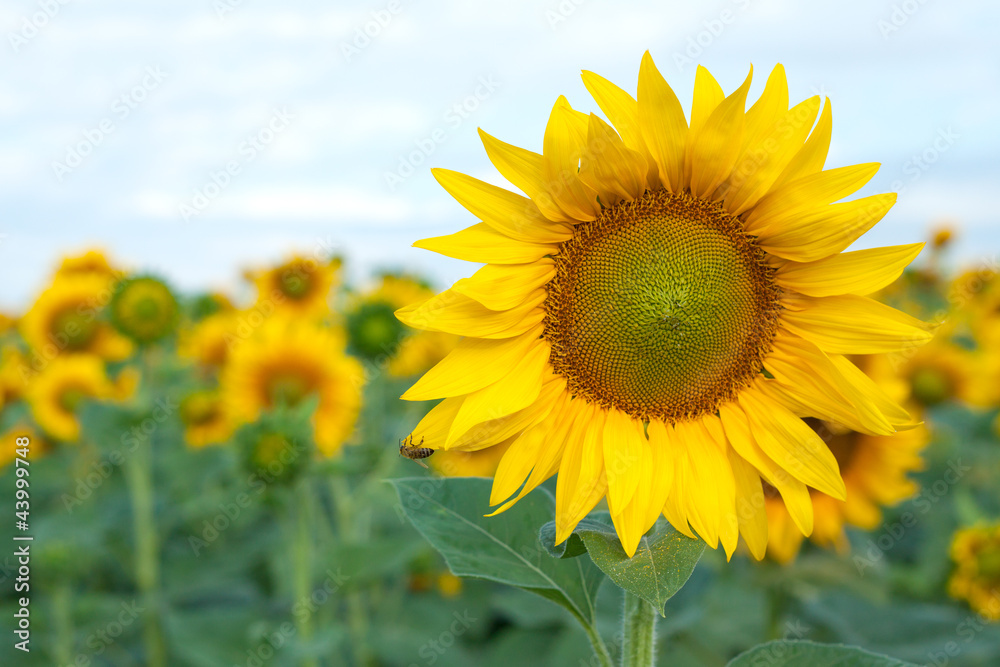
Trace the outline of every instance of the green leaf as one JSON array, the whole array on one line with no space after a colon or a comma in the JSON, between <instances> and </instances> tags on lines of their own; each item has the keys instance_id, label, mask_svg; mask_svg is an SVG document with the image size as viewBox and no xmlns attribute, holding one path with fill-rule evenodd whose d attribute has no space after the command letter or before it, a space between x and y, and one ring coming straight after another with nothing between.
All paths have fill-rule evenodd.
<instances>
[{"instance_id":1,"label":"green leaf","mask_svg":"<svg viewBox=\"0 0 1000 667\"><path fill-rule=\"evenodd\" d=\"M568 558L579 554L573 553L579 548L573 540L577 538L588 553L592 561L619 586L652 604L662 616L665 604L687 581L704 551L705 542L683 536L664 520L659 520L652 531L643 536L633 557L628 557L606 513L598 513L580 522L573 534L562 547L547 547L554 539L554 527L544 526L539 536L549 553L558 558Z\"/></svg>"},{"instance_id":2,"label":"green leaf","mask_svg":"<svg viewBox=\"0 0 1000 667\"><path fill-rule=\"evenodd\" d=\"M556 537L555 521L551 521L542 526L539 532L539 540L552 557L564 559L569 558L575 558L588 552L581 536L582 532L587 530L603 532L607 532L610 527L610 517L607 523L603 523L595 518L584 518L578 525L573 534L559 545L555 545ZM612 527L610 532L614 532Z\"/></svg>"},{"instance_id":3,"label":"green leaf","mask_svg":"<svg viewBox=\"0 0 1000 667\"><path fill-rule=\"evenodd\" d=\"M603 578L598 569L584 559L560 560L551 558L538 541L538 527L555 514L554 497L541 487L525 497L516 505L502 514L487 518L482 515L488 507L492 480L483 478L403 478L388 480L396 488L400 501L399 509L444 557L452 572L457 575L477 577L519 587L551 600L567 609L582 622L589 625L593 624L596 593Z\"/></svg>"},{"instance_id":4,"label":"green leaf","mask_svg":"<svg viewBox=\"0 0 1000 667\"><path fill-rule=\"evenodd\" d=\"M819 644L810 641L796 640L777 640L760 645L743 653L732 660L727 667L750 667L767 663L770 667L792 666L815 667L917 667L916 665L885 656L869 652L857 647L842 645Z\"/></svg>"}]
</instances>

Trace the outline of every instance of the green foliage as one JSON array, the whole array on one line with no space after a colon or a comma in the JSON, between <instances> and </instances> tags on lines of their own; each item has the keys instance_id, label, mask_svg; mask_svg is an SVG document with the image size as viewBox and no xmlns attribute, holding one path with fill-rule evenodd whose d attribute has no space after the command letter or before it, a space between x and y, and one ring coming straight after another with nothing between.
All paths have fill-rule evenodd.
<instances>
[{"instance_id":1,"label":"green foliage","mask_svg":"<svg viewBox=\"0 0 1000 667\"><path fill-rule=\"evenodd\" d=\"M791 641L779 640L756 647L742 654L729 663L728 667L754 667L765 664L774 667L791 666L816 667L916 667L916 665L866 651L860 648L840 645L825 645L807 641Z\"/></svg>"}]
</instances>

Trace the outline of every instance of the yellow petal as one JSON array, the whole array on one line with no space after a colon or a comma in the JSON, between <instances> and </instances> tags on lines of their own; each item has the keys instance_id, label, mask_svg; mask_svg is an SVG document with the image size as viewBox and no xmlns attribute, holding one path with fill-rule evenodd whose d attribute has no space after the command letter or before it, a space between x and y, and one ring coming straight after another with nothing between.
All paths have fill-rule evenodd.
<instances>
[{"instance_id":1,"label":"yellow petal","mask_svg":"<svg viewBox=\"0 0 1000 667\"><path fill-rule=\"evenodd\" d=\"M925 245L922 243L861 250L837 254L821 260L806 263L787 262L776 271L775 280L779 285L810 296L819 297L847 294L870 294L887 286L897 279L907 265L914 260Z\"/></svg>"},{"instance_id":2,"label":"yellow petal","mask_svg":"<svg viewBox=\"0 0 1000 667\"><path fill-rule=\"evenodd\" d=\"M632 200L641 196L647 187L645 177L647 166L642 155L626 147L614 130L597 116L591 113L587 139L587 147L582 157L579 178L597 192L603 205L610 206L622 200Z\"/></svg>"},{"instance_id":3,"label":"yellow petal","mask_svg":"<svg viewBox=\"0 0 1000 667\"><path fill-rule=\"evenodd\" d=\"M749 421L754 438L771 459L803 483L841 500L846 496L846 489L835 457L819 436L798 417L763 392L763 386L756 386L743 391L738 398Z\"/></svg>"},{"instance_id":4,"label":"yellow petal","mask_svg":"<svg viewBox=\"0 0 1000 667\"><path fill-rule=\"evenodd\" d=\"M737 159L729 178L720 188L724 193L726 209L733 215L737 216L757 205L761 198L766 196L776 179L801 147L812 126L820 105L820 98L817 96L802 102L768 127L756 142L748 142L746 148Z\"/></svg>"},{"instance_id":5,"label":"yellow petal","mask_svg":"<svg viewBox=\"0 0 1000 667\"><path fill-rule=\"evenodd\" d=\"M458 342L455 348L402 395L403 400L418 401L467 394L483 388L497 381L509 373L516 363L526 355L531 348L542 343L539 338L543 327L537 327L519 336L505 339L489 339L465 338Z\"/></svg>"},{"instance_id":6,"label":"yellow petal","mask_svg":"<svg viewBox=\"0 0 1000 667\"><path fill-rule=\"evenodd\" d=\"M453 258L469 261L499 264L521 264L533 262L547 255L554 255L558 253L558 245L552 244L527 243L515 240L497 231L485 223L480 223L453 234L420 240L414 243L414 247L425 249Z\"/></svg>"},{"instance_id":7,"label":"yellow petal","mask_svg":"<svg viewBox=\"0 0 1000 667\"><path fill-rule=\"evenodd\" d=\"M767 252L785 259L802 262L814 261L841 252L878 222L896 202L896 193L887 193L835 204L820 206L802 213L796 220L787 219L780 225L770 225L758 234L758 244Z\"/></svg>"},{"instance_id":8,"label":"yellow petal","mask_svg":"<svg viewBox=\"0 0 1000 667\"><path fill-rule=\"evenodd\" d=\"M530 264L520 265L503 265L489 264L481 268L471 277L461 279L452 286L453 291L468 297L495 311L512 309L523 303L533 292L551 280L555 274L554 261L550 258L543 258Z\"/></svg>"},{"instance_id":9,"label":"yellow petal","mask_svg":"<svg viewBox=\"0 0 1000 667\"><path fill-rule=\"evenodd\" d=\"M424 301L400 309L395 312L398 319L412 328L483 338L509 338L526 332L542 321L545 312L539 307L546 297L545 290L539 290L529 296L522 305L508 311L493 311L474 300L451 290L447 290Z\"/></svg>"},{"instance_id":10,"label":"yellow petal","mask_svg":"<svg viewBox=\"0 0 1000 667\"><path fill-rule=\"evenodd\" d=\"M685 496L682 500L682 506L688 522L703 540L713 549L718 546L722 510L715 484L725 485L721 470L717 470L715 465L717 448L703 427L694 422L679 422L674 425L674 431L678 442L685 450L685 456L678 461L678 468L683 471ZM732 490L733 486L730 472L729 486Z\"/></svg>"},{"instance_id":11,"label":"yellow petal","mask_svg":"<svg viewBox=\"0 0 1000 667\"><path fill-rule=\"evenodd\" d=\"M553 108L544 134L543 149L543 173L549 194L568 217L577 220L593 220L600 211L596 192L578 178L581 156L586 146L588 121L586 115L573 110L564 96L559 96Z\"/></svg>"},{"instance_id":12,"label":"yellow petal","mask_svg":"<svg viewBox=\"0 0 1000 667\"><path fill-rule=\"evenodd\" d=\"M836 354L872 354L895 351L908 346L917 346L927 342L932 336L927 325L908 315L867 297L855 295L840 295L826 297L786 296L784 300L789 307L782 316L782 325L793 333L814 343L825 352Z\"/></svg>"},{"instance_id":13,"label":"yellow petal","mask_svg":"<svg viewBox=\"0 0 1000 667\"><path fill-rule=\"evenodd\" d=\"M853 390L867 397L890 422L899 430L912 426L912 418L903 407L899 405L876 383L848 359L839 355L829 355L830 359L840 372L845 382L852 386Z\"/></svg>"},{"instance_id":14,"label":"yellow petal","mask_svg":"<svg viewBox=\"0 0 1000 667\"><path fill-rule=\"evenodd\" d=\"M751 82L752 68L743 85L718 105L700 128L695 130L695 124L693 119L689 157L692 195L702 197L708 197L730 174L740 151L744 128L746 96Z\"/></svg>"},{"instance_id":15,"label":"yellow petal","mask_svg":"<svg viewBox=\"0 0 1000 667\"><path fill-rule=\"evenodd\" d=\"M572 237L572 228L569 224L552 222L541 215L537 207L530 199L464 174L446 169L436 168L431 171L438 183L464 207L496 231L515 240L543 244L562 242Z\"/></svg>"},{"instance_id":16,"label":"yellow petal","mask_svg":"<svg viewBox=\"0 0 1000 667\"><path fill-rule=\"evenodd\" d=\"M464 400L463 396L444 399L428 412L412 431L410 435L415 446L436 449L442 449L453 421Z\"/></svg>"},{"instance_id":17,"label":"yellow petal","mask_svg":"<svg viewBox=\"0 0 1000 667\"><path fill-rule=\"evenodd\" d=\"M790 182L822 170L826 160L832 134L832 109L830 100L826 99L819 121L806 142L775 182L772 188L778 188Z\"/></svg>"},{"instance_id":18,"label":"yellow petal","mask_svg":"<svg viewBox=\"0 0 1000 667\"><path fill-rule=\"evenodd\" d=\"M813 527L813 510L810 493L806 486L769 457L757 442L751 430L748 418L742 407L736 401L720 405L719 412L729 442L737 454L757 469L765 480L779 491L787 506L794 522L805 536L811 534Z\"/></svg>"},{"instance_id":19,"label":"yellow petal","mask_svg":"<svg viewBox=\"0 0 1000 667\"><path fill-rule=\"evenodd\" d=\"M451 427L446 445L450 445L475 425L509 415L530 405L538 396L542 386L543 376L552 350L547 341L537 340L511 368L508 373L492 384L468 395L462 405Z\"/></svg>"},{"instance_id":20,"label":"yellow petal","mask_svg":"<svg viewBox=\"0 0 1000 667\"><path fill-rule=\"evenodd\" d=\"M786 75L783 67L780 63L775 65L767 80L764 91L755 103L746 111L745 148L754 145L763 139L773 124L781 119L788 112L789 98Z\"/></svg>"},{"instance_id":21,"label":"yellow petal","mask_svg":"<svg viewBox=\"0 0 1000 667\"><path fill-rule=\"evenodd\" d=\"M688 126L680 103L673 91L659 72L647 50L642 59L638 85L638 121L642 137L658 167L659 178L665 187L674 192L679 192L683 189L684 161L688 136Z\"/></svg>"},{"instance_id":22,"label":"yellow petal","mask_svg":"<svg viewBox=\"0 0 1000 667\"><path fill-rule=\"evenodd\" d=\"M671 449L672 444L667 431L667 425L663 422L653 419L647 426L647 433L653 456L653 465L655 472L653 479L653 486L651 491L654 505L658 506L660 513L664 510L673 484L674 468L674 453Z\"/></svg>"},{"instance_id":23,"label":"yellow petal","mask_svg":"<svg viewBox=\"0 0 1000 667\"><path fill-rule=\"evenodd\" d=\"M865 163L820 172L798 179L778 188L774 188L760 200L746 219L746 230L752 234L765 235L796 226L798 218L857 191L875 175L880 165L876 163Z\"/></svg>"},{"instance_id":24,"label":"yellow petal","mask_svg":"<svg viewBox=\"0 0 1000 667\"><path fill-rule=\"evenodd\" d=\"M588 406L583 409L568 438L559 469L556 492L556 545L567 539L578 524L604 496L607 490L607 484L603 466L603 453L600 444L603 422L603 409Z\"/></svg>"},{"instance_id":25,"label":"yellow petal","mask_svg":"<svg viewBox=\"0 0 1000 667\"><path fill-rule=\"evenodd\" d=\"M660 508L654 508L652 500L652 482L654 474L652 451L645 437L640 437L640 447L641 459L637 467L638 485L631 499L621 512L612 514L612 520L626 554L632 558L642 537L653 525L660 512Z\"/></svg>"},{"instance_id":26,"label":"yellow petal","mask_svg":"<svg viewBox=\"0 0 1000 667\"><path fill-rule=\"evenodd\" d=\"M527 195L534 203L543 216L554 222L572 222L573 220L562 211L550 195L544 174L544 160L542 155L502 142L480 129L479 133L489 158L496 168L508 181Z\"/></svg>"},{"instance_id":27,"label":"yellow petal","mask_svg":"<svg viewBox=\"0 0 1000 667\"><path fill-rule=\"evenodd\" d=\"M495 445L521 433L545 419L555 406L556 400L565 390L565 380L559 376L552 375L544 381L539 395L531 405L507 416L483 422L474 426L452 443L449 449L464 451L477 451Z\"/></svg>"},{"instance_id":28,"label":"yellow petal","mask_svg":"<svg viewBox=\"0 0 1000 667\"><path fill-rule=\"evenodd\" d=\"M638 466L642 459L640 432L629 415L616 409L609 409L607 413L603 433L603 445L605 468L609 487L608 494L608 503L612 514L619 513L625 508L637 488L639 480Z\"/></svg>"},{"instance_id":29,"label":"yellow petal","mask_svg":"<svg viewBox=\"0 0 1000 667\"><path fill-rule=\"evenodd\" d=\"M525 430L511 445L500 461L494 479L489 504L493 506L502 503L519 489L535 465L546 438L553 425L551 421L545 420ZM494 513L498 513L506 509L514 503L506 504Z\"/></svg>"},{"instance_id":30,"label":"yellow petal","mask_svg":"<svg viewBox=\"0 0 1000 667\"><path fill-rule=\"evenodd\" d=\"M768 536L765 500L758 471L731 448L728 453L736 488L736 508L739 525L739 530L751 553L758 560L762 560L766 552Z\"/></svg>"},{"instance_id":31,"label":"yellow petal","mask_svg":"<svg viewBox=\"0 0 1000 667\"><path fill-rule=\"evenodd\" d=\"M686 450L683 443L679 442L673 424L664 424L663 431L658 431L655 426L656 438L664 438L666 442L665 450L669 453L673 471L671 483L666 502L663 509L663 514L674 528L689 538L696 539L696 535L688 523L684 502L686 495L686 484L685 477L688 466Z\"/></svg>"}]
</instances>

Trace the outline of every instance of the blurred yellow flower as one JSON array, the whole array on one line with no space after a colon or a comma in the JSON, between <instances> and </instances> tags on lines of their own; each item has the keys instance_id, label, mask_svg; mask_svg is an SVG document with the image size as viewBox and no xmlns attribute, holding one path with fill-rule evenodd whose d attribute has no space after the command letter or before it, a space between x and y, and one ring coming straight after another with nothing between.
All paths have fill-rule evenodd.
<instances>
[{"instance_id":1,"label":"blurred yellow flower","mask_svg":"<svg viewBox=\"0 0 1000 667\"><path fill-rule=\"evenodd\" d=\"M953 226L948 224L944 224L934 228L932 235L932 247L935 249L941 249L948 245L953 239L955 234L955 230Z\"/></svg>"},{"instance_id":2,"label":"blurred yellow flower","mask_svg":"<svg viewBox=\"0 0 1000 667\"><path fill-rule=\"evenodd\" d=\"M105 306L111 299L114 289L114 282L105 276L82 274L78 276L57 278L39 297L21 320L20 325L22 336L36 354L46 359L65 353L82 353L95 355L109 361L117 361L128 357L132 351L132 344L113 329L102 317Z\"/></svg>"},{"instance_id":3,"label":"blurred yellow flower","mask_svg":"<svg viewBox=\"0 0 1000 667\"><path fill-rule=\"evenodd\" d=\"M22 423L18 423L0 434L0 441L3 445L0 449L0 470L11 463L17 455L15 449L16 438L29 437L29 442L27 459L30 463L47 453L51 446L44 438L40 437L38 433L32 426Z\"/></svg>"},{"instance_id":4,"label":"blurred yellow flower","mask_svg":"<svg viewBox=\"0 0 1000 667\"><path fill-rule=\"evenodd\" d=\"M955 568L948 583L948 594L957 599L966 600L973 609L989 620L1000 620L1000 523L961 529L954 534L950 549L951 557L955 564Z\"/></svg>"},{"instance_id":5,"label":"blurred yellow flower","mask_svg":"<svg viewBox=\"0 0 1000 667\"><path fill-rule=\"evenodd\" d=\"M346 355L344 338L332 330L315 326L307 322L273 316L252 336L233 349L221 377L222 392L234 417L243 422L255 421L265 410L282 405L294 405L312 394L318 395L319 401L313 420L317 448L326 456L335 456L353 431L360 407L364 372L358 361Z\"/></svg>"},{"instance_id":6,"label":"blurred yellow flower","mask_svg":"<svg viewBox=\"0 0 1000 667\"><path fill-rule=\"evenodd\" d=\"M94 275L110 279L120 277L123 273L112 266L103 252L94 248L78 255L65 256L56 272L56 277L71 277L75 278L87 275Z\"/></svg>"},{"instance_id":7,"label":"blurred yellow flower","mask_svg":"<svg viewBox=\"0 0 1000 667\"><path fill-rule=\"evenodd\" d=\"M442 597L449 598L454 598L461 594L463 586L461 578L449 572L442 572L437 579L437 587Z\"/></svg>"},{"instance_id":8,"label":"blurred yellow flower","mask_svg":"<svg viewBox=\"0 0 1000 667\"><path fill-rule=\"evenodd\" d=\"M206 317L200 321L181 330L179 334L178 355L195 361L203 366L219 368L225 363L231 347L239 340L237 329L239 318L238 310L222 310Z\"/></svg>"},{"instance_id":9,"label":"blurred yellow flower","mask_svg":"<svg viewBox=\"0 0 1000 667\"><path fill-rule=\"evenodd\" d=\"M74 412L83 398L122 400L130 395L135 388L136 374L128 369L120 373L115 383L109 379L102 360L94 355L69 355L54 359L28 384L27 399L36 423L50 436L61 441L76 442L80 435L80 424Z\"/></svg>"},{"instance_id":10,"label":"blurred yellow flower","mask_svg":"<svg viewBox=\"0 0 1000 667\"><path fill-rule=\"evenodd\" d=\"M200 390L187 395L180 403L179 412L181 420L185 428L184 434L185 440L190 446L198 448L223 443L230 438L235 429L235 424L227 410L227 405L217 390Z\"/></svg>"},{"instance_id":11,"label":"blurred yellow flower","mask_svg":"<svg viewBox=\"0 0 1000 667\"><path fill-rule=\"evenodd\" d=\"M0 351L0 407L23 397L27 388L29 379L33 373L25 358L17 347L13 345L4 345Z\"/></svg>"},{"instance_id":12,"label":"blurred yellow flower","mask_svg":"<svg viewBox=\"0 0 1000 667\"><path fill-rule=\"evenodd\" d=\"M175 329L179 315L179 307L176 299L167 285L159 279L146 276L141 276L122 281L110 304L110 319L118 330L132 340L142 344L151 343L170 335Z\"/></svg>"},{"instance_id":13,"label":"blurred yellow flower","mask_svg":"<svg viewBox=\"0 0 1000 667\"><path fill-rule=\"evenodd\" d=\"M321 263L307 257L295 256L280 266L250 274L258 290L257 306L269 313L273 309L300 317L321 318L329 312L328 298L337 275L339 263Z\"/></svg>"},{"instance_id":14,"label":"blurred yellow flower","mask_svg":"<svg viewBox=\"0 0 1000 667\"><path fill-rule=\"evenodd\" d=\"M814 527L809 539L817 545L846 552L849 546L844 530L848 524L868 531L877 527L882 517L881 507L893 505L915 494L918 489L917 484L907 476L909 472L923 469L924 464L920 454L928 439L927 429L923 425L888 436L877 436L854 432L834 424L807 418L807 422L823 438L836 458L847 490L846 500L839 500L810 488L814 514ZM804 539L777 493L771 486L765 493L768 524L767 556L781 563L790 562L797 554Z\"/></svg>"}]
</instances>

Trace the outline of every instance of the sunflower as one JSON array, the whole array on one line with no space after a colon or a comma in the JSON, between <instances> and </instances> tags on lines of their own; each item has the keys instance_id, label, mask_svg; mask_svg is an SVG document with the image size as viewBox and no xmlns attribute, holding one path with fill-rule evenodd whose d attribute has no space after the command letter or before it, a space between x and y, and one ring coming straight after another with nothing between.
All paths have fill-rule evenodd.
<instances>
[{"instance_id":1,"label":"sunflower","mask_svg":"<svg viewBox=\"0 0 1000 667\"><path fill-rule=\"evenodd\" d=\"M437 181L482 222L456 234L420 241L415 246L487 265L441 294L396 312L411 327L466 336L458 347L403 395L410 400L446 399L430 411L411 436L428 448L472 451L511 440L494 480L491 502L503 511L557 471L557 543L606 495L615 528L628 555L662 512L679 531L734 552L740 533L757 559L764 555L768 533L760 478L777 488L800 532L811 534L814 516L808 486L842 500L846 492L834 454L799 416L835 421L860 432L887 435L911 418L842 355L889 352L930 339L927 325L865 296L895 280L923 244L841 253L884 215L896 200L892 193L833 204L866 184L879 165L867 164L823 171L831 130L831 109L816 96L789 109L784 69L775 67L759 100L744 112L750 77L728 97L706 69L698 68L690 123L647 52L640 68L637 100L597 75L584 71L584 82L610 121L576 111L560 96L549 118L540 155L480 133L491 161L527 198L457 172L434 170Z\"/></svg>"},{"instance_id":2,"label":"sunflower","mask_svg":"<svg viewBox=\"0 0 1000 667\"><path fill-rule=\"evenodd\" d=\"M406 275L383 274L375 288L360 297L357 304L347 313L347 325L352 353L370 361L388 361L387 370L391 377L409 377L425 371L442 359L456 346L459 336L440 332L419 332L402 325L393 312L407 305L433 296L433 291L420 279Z\"/></svg>"},{"instance_id":3,"label":"sunflower","mask_svg":"<svg viewBox=\"0 0 1000 667\"><path fill-rule=\"evenodd\" d=\"M436 472L445 477L465 477L469 476L484 477L494 477L501 459L509 447L509 443L501 444L475 451L443 450L427 459L429 466Z\"/></svg>"},{"instance_id":4,"label":"sunflower","mask_svg":"<svg viewBox=\"0 0 1000 667\"><path fill-rule=\"evenodd\" d=\"M338 262L321 263L309 258L296 256L281 265L268 270L250 274L257 287L257 306L269 310L273 308L298 316L320 318L329 312L328 296L337 276L339 266Z\"/></svg>"},{"instance_id":5,"label":"sunflower","mask_svg":"<svg viewBox=\"0 0 1000 667\"><path fill-rule=\"evenodd\" d=\"M992 524L960 529L953 536L950 550L955 569L948 583L948 592L953 598L966 600L972 608L990 620L1000 620L1000 524Z\"/></svg>"},{"instance_id":6,"label":"sunflower","mask_svg":"<svg viewBox=\"0 0 1000 667\"><path fill-rule=\"evenodd\" d=\"M807 423L822 437L836 458L846 487L846 501L839 500L815 490L810 490L814 514L814 530L809 539L818 545L846 552L849 546L844 530L847 524L869 531L877 527L882 518L881 507L893 505L917 493L917 484L906 475L924 467L920 453L927 443L928 434L923 426L885 436L873 436L852 431L835 424L807 418ZM767 548L768 556L781 563L789 562L798 554L803 538L774 488L767 485L765 492L769 538Z\"/></svg>"},{"instance_id":7,"label":"sunflower","mask_svg":"<svg viewBox=\"0 0 1000 667\"><path fill-rule=\"evenodd\" d=\"M238 311L224 310L210 315L191 326L180 331L178 345L178 355L195 361L204 366L218 368L223 366L233 345L240 339L238 332L239 322L239 315Z\"/></svg>"},{"instance_id":8,"label":"sunflower","mask_svg":"<svg viewBox=\"0 0 1000 667\"><path fill-rule=\"evenodd\" d=\"M32 381L28 388L27 399L35 421L44 431L56 440L75 442L80 438L80 424L74 412L84 398L122 400L130 395L135 388L136 378L133 372L123 371L114 383L108 378L102 359L92 355L72 355L54 358Z\"/></svg>"},{"instance_id":9,"label":"sunflower","mask_svg":"<svg viewBox=\"0 0 1000 667\"><path fill-rule=\"evenodd\" d=\"M120 361L132 353L132 345L103 320L104 306L111 298L114 291L114 282L105 276L85 274L72 277L58 277L39 297L21 320L20 325L22 336L37 355L47 358L66 353L80 353L96 355L108 361Z\"/></svg>"},{"instance_id":10,"label":"sunflower","mask_svg":"<svg viewBox=\"0 0 1000 667\"><path fill-rule=\"evenodd\" d=\"M122 272L112 266L103 252L94 248L79 255L68 256L64 258L56 272L56 277L71 277L76 278L86 275L92 275L109 279L115 279L121 276Z\"/></svg>"},{"instance_id":11,"label":"sunflower","mask_svg":"<svg viewBox=\"0 0 1000 667\"><path fill-rule=\"evenodd\" d=\"M241 422L253 422L266 410L284 405L294 406L310 395L318 395L319 402L313 418L317 448L326 456L335 455L352 432L359 412L364 373L360 363L345 354L343 338L332 331L298 320L273 317L262 325L256 334L233 349L221 377L222 392L234 417Z\"/></svg>"},{"instance_id":12,"label":"sunflower","mask_svg":"<svg viewBox=\"0 0 1000 667\"><path fill-rule=\"evenodd\" d=\"M25 437L29 438L29 442L27 459L29 463L46 454L50 448L49 443L39 436L36 430L28 424L19 423L8 429L0 435L0 440L4 445L0 450L0 471L12 462L17 455L15 444L17 438Z\"/></svg>"},{"instance_id":13,"label":"sunflower","mask_svg":"<svg viewBox=\"0 0 1000 667\"><path fill-rule=\"evenodd\" d=\"M4 345L0 353L0 407L23 397L26 391L29 379L34 374L26 360L17 346L13 345Z\"/></svg>"},{"instance_id":14,"label":"sunflower","mask_svg":"<svg viewBox=\"0 0 1000 667\"><path fill-rule=\"evenodd\" d=\"M191 393L182 399L179 408L180 418L185 427L184 438L189 445L197 448L222 443L229 439L235 429L235 425L220 394L212 390L200 390Z\"/></svg>"},{"instance_id":15,"label":"sunflower","mask_svg":"<svg viewBox=\"0 0 1000 667\"><path fill-rule=\"evenodd\" d=\"M141 276L125 280L116 292L110 304L111 321L119 331L137 343L144 344L152 343L169 335L175 330L179 313L179 307L176 299L167 285L160 280L149 276Z\"/></svg>"}]
</instances>

